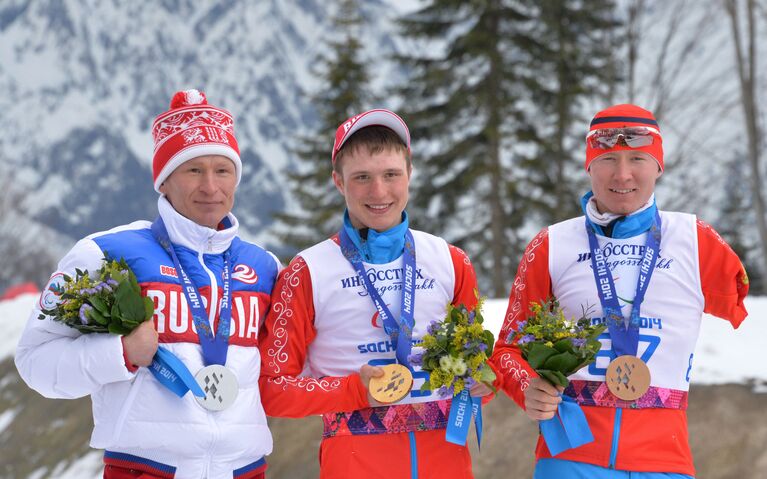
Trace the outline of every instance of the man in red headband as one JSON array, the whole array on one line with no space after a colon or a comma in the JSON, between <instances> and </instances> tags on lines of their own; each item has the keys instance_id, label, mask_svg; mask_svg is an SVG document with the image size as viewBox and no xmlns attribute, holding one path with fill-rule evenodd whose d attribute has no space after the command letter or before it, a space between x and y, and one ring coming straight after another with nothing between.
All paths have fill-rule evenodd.
<instances>
[{"instance_id":1,"label":"man in red headband","mask_svg":"<svg viewBox=\"0 0 767 479\"><path fill-rule=\"evenodd\" d=\"M653 189L664 168L661 131L651 111L626 104L609 107L593 117L587 139L585 168L591 179L592 190L582 198L583 216L544 228L528 245L518 269L504 323L491 360L499 376L498 385L535 421L553 418L564 394L580 405L595 440L563 451L553 456L542 437L538 438L535 478L629 478L691 478L695 473L689 446L685 411L694 351L703 312L713 314L738 327L747 314L743 301L748 291L748 277L736 254L709 225L689 214L657 210ZM578 317L591 306L591 323L605 323L608 327L600 337L602 347L595 362L570 376L570 385L563 391L540 378L522 358L518 345L506 339L526 317L531 303L544 301L555 296L567 317Z\"/></svg>"}]
</instances>

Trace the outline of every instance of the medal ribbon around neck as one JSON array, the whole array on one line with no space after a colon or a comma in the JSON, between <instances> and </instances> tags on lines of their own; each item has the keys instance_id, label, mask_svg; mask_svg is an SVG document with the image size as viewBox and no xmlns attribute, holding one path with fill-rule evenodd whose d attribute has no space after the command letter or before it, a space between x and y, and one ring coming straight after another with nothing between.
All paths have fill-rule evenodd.
<instances>
[{"instance_id":1,"label":"medal ribbon around neck","mask_svg":"<svg viewBox=\"0 0 767 479\"><path fill-rule=\"evenodd\" d=\"M362 279L364 287L374 304L383 323L385 331L396 344L396 357L398 362L412 370L408 360L412 347L412 332L414 325L416 260L415 243L411 232L408 228L405 234L401 306L401 316L395 319L369 278L364 267L361 255L344 228L340 229L339 236L341 249L344 256Z\"/></svg>"},{"instance_id":2,"label":"medal ribbon around neck","mask_svg":"<svg viewBox=\"0 0 767 479\"><path fill-rule=\"evenodd\" d=\"M177 272L182 282L184 294L191 311L193 320L202 350L205 365L217 364L225 366L227 357L231 317L231 299L230 294L231 284L229 263L230 259L229 249L223 254L224 266L222 274L223 286L223 294L221 298L219 307L220 311L218 326L214 337L207 313L202 303L202 298L196 286L185 272L171 243L162 218L158 217L152 225L151 230L156 239L171 257ZM210 305L210 308L215 308L215 305Z\"/></svg>"},{"instance_id":3,"label":"medal ribbon around neck","mask_svg":"<svg viewBox=\"0 0 767 479\"><path fill-rule=\"evenodd\" d=\"M661 219L656 209L654 221L648 233L637 282L636 291L630 316L627 325L623 317L612 275L609 266L599 245L593 228L586 217L586 228L588 235L591 252L591 262L597 289L613 346L616 356L628 355L637 356L639 336L640 310L659 256L659 247L661 243Z\"/></svg>"}]
</instances>

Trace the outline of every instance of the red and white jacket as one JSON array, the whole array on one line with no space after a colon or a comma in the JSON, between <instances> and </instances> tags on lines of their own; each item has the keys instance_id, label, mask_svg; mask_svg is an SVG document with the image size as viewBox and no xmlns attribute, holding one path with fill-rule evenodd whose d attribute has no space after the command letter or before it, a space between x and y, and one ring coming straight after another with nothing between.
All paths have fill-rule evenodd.
<instances>
[{"instance_id":1,"label":"red and white jacket","mask_svg":"<svg viewBox=\"0 0 767 479\"><path fill-rule=\"evenodd\" d=\"M558 459L584 462L624 470L695 474L688 442L686 418L687 394L701 318L704 312L726 319L736 328L747 315L743 302L748 290L748 278L736 254L709 225L689 214L660 212L662 223L660 254L641 309L639 356L646 362L651 373L650 391L634 402L621 401L610 393L604 382L604 371L613 354L609 334L600 336L603 346L595 362L570 376L571 384L565 391L582 405L595 441L559 454ZM524 409L524 391L536 374L522 358L518 346L507 342L508 336L528 314L531 302L539 302L553 296L557 298L567 317L579 317L590 307L592 321L601 321L603 314L592 270L584 216L559 223L543 230L529 243L518 268L503 325L491 361L499 377L497 384ZM597 236L611 270L625 316L631 311L640 261L647 233L632 238L616 239ZM552 457L540 436L535 454L539 458Z\"/></svg>"},{"instance_id":2,"label":"red and white jacket","mask_svg":"<svg viewBox=\"0 0 767 479\"><path fill-rule=\"evenodd\" d=\"M335 412L351 412L369 407L366 389L357 373L364 364L382 365L396 361L394 345L382 326L375 307L357 273L340 251L337 235L300 253L280 274L272 294L272 305L259 341L263 360L261 375L262 400L268 416L297 417ZM472 265L463 251L430 234L411 230L415 241L417 262L413 343L419 342L430 322L444 319L446 304L464 304L471 309L476 303L476 278ZM395 318L400 314L400 306L403 260L402 256L387 264L363 264L368 275ZM427 373L418 371L416 375L411 395L392 407L402 407L437 401L438 396L419 392Z\"/></svg>"}]
</instances>

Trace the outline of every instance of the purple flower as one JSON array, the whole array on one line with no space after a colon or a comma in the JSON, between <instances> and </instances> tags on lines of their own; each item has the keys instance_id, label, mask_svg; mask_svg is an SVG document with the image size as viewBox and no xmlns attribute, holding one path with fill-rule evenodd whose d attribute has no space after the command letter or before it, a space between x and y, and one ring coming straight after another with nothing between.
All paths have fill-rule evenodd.
<instances>
[{"instance_id":1,"label":"purple flower","mask_svg":"<svg viewBox=\"0 0 767 479\"><path fill-rule=\"evenodd\" d=\"M488 348L488 346L484 343L479 343L479 350L482 352L486 352Z\"/></svg>"},{"instance_id":2,"label":"purple flower","mask_svg":"<svg viewBox=\"0 0 767 479\"><path fill-rule=\"evenodd\" d=\"M118 281L115 280L111 278L110 278L105 282L112 287L114 287L118 285L119 284Z\"/></svg>"},{"instance_id":3,"label":"purple flower","mask_svg":"<svg viewBox=\"0 0 767 479\"><path fill-rule=\"evenodd\" d=\"M475 311L473 311L469 313L468 318L468 323L472 325L475 319Z\"/></svg>"},{"instance_id":4,"label":"purple flower","mask_svg":"<svg viewBox=\"0 0 767 479\"><path fill-rule=\"evenodd\" d=\"M470 376L465 379L465 385L466 389L471 389L477 382Z\"/></svg>"},{"instance_id":5,"label":"purple flower","mask_svg":"<svg viewBox=\"0 0 767 479\"><path fill-rule=\"evenodd\" d=\"M420 352L418 353L414 353L410 355L409 354L408 361L414 366L422 366L424 352Z\"/></svg>"},{"instance_id":6,"label":"purple flower","mask_svg":"<svg viewBox=\"0 0 767 479\"><path fill-rule=\"evenodd\" d=\"M526 344L535 340L535 336L531 334L527 334L525 335L519 339L518 344Z\"/></svg>"},{"instance_id":7,"label":"purple flower","mask_svg":"<svg viewBox=\"0 0 767 479\"><path fill-rule=\"evenodd\" d=\"M80 309L79 310L79 316L81 324L85 325L89 324L89 321L86 315L87 311L91 310L94 308L88 304L84 303L83 303Z\"/></svg>"},{"instance_id":8,"label":"purple flower","mask_svg":"<svg viewBox=\"0 0 767 479\"><path fill-rule=\"evenodd\" d=\"M110 286L107 282L101 282L103 283L99 283L96 288L97 289L100 291L112 292L112 288Z\"/></svg>"},{"instance_id":9,"label":"purple flower","mask_svg":"<svg viewBox=\"0 0 767 479\"><path fill-rule=\"evenodd\" d=\"M576 339L572 339L572 342L575 347L581 347L586 344L586 339L580 338L574 338Z\"/></svg>"},{"instance_id":10,"label":"purple flower","mask_svg":"<svg viewBox=\"0 0 767 479\"><path fill-rule=\"evenodd\" d=\"M427 333L431 335L432 335L436 334L439 329L440 325L440 323L439 322L435 320L430 323L427 327Z\"/></svg>"},{"instance_id":11,"label":"purple flower","mask_svg":"<svg viewBox=\"0 0 767 479\"><path fill-rule=\"evenodd\" d=\"M520 331L526 327L528 322L527 320L522 320L524 321L519 322L517 326L517 331Z\"/></svg>"},{"instance_id":12,"label":"purple flower","mask_svg":"<svg viewBox=\"0 0 767 479\"><path fill-rule=\"evenodd\" d=\"M452 396L452 388L453 387L449 388L445 386L441 386L437 391L437 394L441 397L445 397Z\"/></svg>"}]
</instances>

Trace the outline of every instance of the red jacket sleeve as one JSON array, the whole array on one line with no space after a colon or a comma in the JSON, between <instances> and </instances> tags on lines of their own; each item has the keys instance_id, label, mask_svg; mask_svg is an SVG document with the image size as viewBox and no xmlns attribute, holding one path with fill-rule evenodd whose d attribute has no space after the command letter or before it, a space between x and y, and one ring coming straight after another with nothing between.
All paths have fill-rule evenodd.
<instances>
[{"instance_id":1,"label":"red jacket sleeve","mask_svg":"<svg viewBox=\"0 0 767 479\"><path fill-rule=\"evenodd\" d=\"M271 307L261 331L259 343L262 363L260 385L263 405L267 415L271 416L296 418L336 411L350 411L368 407L367 392L358 374L342 377L313 378L300 376L304 368L308 347L316 336L314 321L315 316L310 272L303 258L297 257L280 274L272 292Z\"/></svg>"},{"instance_id":2,"label":"red jacket sleeve","mask_svg":"<svg viewBox=\"0 0 767 479\"><path fill-rule=\"evenodd\" d=\"M449 248L455 274L455 282L452 305L456 306L463 304L468 310L472 310L477 304L479 296L476 275L475 271L468 257L464 251L457 247L449 244Z\"/></svg>"},{"instance_id":3,"label":"red jacket sleeve","mask_svg":"<svg viewBox=\"0 0 767 479\"><path fill-rule=\"evenodd\" d=\"M747 315L744 301L749 289L749 283L747 274L738 256L711 226L701 220L697 220L698 252L700 269L701 285L705 301L704 312L729 320L736 329Z\"/></svg>"},{"instance_id":4,"label":"red jacket sleeve","mask_svg":"<svg viewBox=\"0 0 767 479\"><path fill-rule=\"evenodd\" d=\"M508 305L503 324L496 342L490 362L498 378L495 383L496 387L505 391L520 407L524 408L524 390L528 387L530 379L538 376L523 358L517 345L509 343L507 339L510 333L517 329L517 324L527 318L530 303L543 301L551 296L551 282L548 265L548 230L544 229L529 243L520 262L511 291Z\"/></svg>"}]
</instances>

